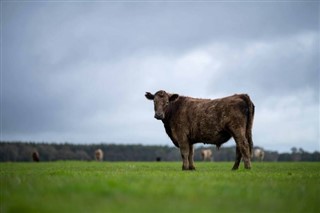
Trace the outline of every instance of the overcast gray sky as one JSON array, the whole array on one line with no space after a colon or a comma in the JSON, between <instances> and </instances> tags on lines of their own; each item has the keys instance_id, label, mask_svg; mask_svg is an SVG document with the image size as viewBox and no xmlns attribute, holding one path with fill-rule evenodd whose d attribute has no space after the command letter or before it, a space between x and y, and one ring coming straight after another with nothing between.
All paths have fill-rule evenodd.
<instances>
[{"instance_id":1,"label":"overcast gray sky","mask_svg":"<svg viewBox=\"0 0 320 213\"><path fill-rule=\"evenodd\" d=\"M153 119L153 103L144 98L145 91L154 92L161 89L183 95L206 98L217 98L238 93L248 93L256 106L256 111L253 130L254 144L269 150L288 151L293 147L300 147L308 151L319 151L319 48L319 1L270 1L192 2L177 1L173 2L161 1L152 2L140 1L136 2L124 1L116 2L12 1L1 1L1 140L10 140L83 143L114 143L160 145L173 145L164 130L162 122ZM234 145L233 140L225 145Z\"/></svg>"}]
</instances>

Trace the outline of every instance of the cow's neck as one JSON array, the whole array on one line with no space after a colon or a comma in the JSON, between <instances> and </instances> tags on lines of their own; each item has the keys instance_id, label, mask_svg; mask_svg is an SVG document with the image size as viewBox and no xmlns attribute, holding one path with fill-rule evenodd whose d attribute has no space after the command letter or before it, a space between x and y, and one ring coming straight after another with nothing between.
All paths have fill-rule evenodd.
<instances>
[{"instance_id":1,"label":"cow's neck","mask_svg":"<svg viewBox=\"0 0 320 213\"><path fill-rule=\"evenodd\" d=\"M179 109L182 105L184 100L184 97L178 97L180 98L176 101L170 104L170 105L165 115L165 119L162 120L163 124L164 124L165 130L168 135L175 145L175 146L179 147L178 143L174 138L172 134L172 130L175 117L175 115Z\"/></svg>"}]
</instances>

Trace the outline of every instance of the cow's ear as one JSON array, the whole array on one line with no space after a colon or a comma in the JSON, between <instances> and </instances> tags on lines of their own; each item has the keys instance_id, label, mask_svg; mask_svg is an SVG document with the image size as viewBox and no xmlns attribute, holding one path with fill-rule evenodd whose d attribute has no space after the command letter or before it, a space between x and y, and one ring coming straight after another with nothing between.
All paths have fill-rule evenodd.
<instances>
[{"instance_id":1,"label":"cow's ear","mask_svg":"<svg viewBox=\"0 0 320 213\"><path fill-rule=\"evenodd\" d=\"M154 100L154 95L149 92L146 92L145 97L149 100Z\"/></svg>"},{"instance_id":2,"label":"cow's ear","mask_svg":"<svg viewBox=\"0 0 320 213\"><path fill-rule=\"evenodd\" d=\"M169 101L172 102L176 100L179 96L178 94L173 94L169 97Z\"/></svg>"}]
</instances>

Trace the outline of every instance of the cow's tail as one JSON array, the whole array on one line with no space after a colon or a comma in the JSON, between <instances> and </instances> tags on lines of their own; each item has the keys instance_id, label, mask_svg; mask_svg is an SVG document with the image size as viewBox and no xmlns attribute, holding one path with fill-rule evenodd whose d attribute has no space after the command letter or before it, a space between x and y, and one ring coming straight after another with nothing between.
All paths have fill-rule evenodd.
<instances>
[{"instance_id":1,"label":"cow's tail","mask_svg":"<svg viewBox=\"0 0 320 213\"><path fill-rule=\"evenodd\" d=\"M249 144L250 154L251 155L252 155L253 145L252 135L252 131L254 116L255 107L253 103L248 95L243 95L243 98L245 102L246 102L248 107L247 116L246 136L247 139Z\"/></svg>"}]
</instances>

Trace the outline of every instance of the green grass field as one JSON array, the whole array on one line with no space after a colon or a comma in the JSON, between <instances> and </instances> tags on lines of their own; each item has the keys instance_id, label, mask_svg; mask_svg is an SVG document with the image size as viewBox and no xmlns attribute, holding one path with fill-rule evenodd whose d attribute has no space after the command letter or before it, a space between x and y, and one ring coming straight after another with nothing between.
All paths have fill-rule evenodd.
<instances>
[{"instance_id":1,"label":"green grass field","mask_svg":"<svg viewBox=\"0 0 320 213\"><path fill-rule=\"evenodd\" d=\"M249 171L243 169L243 164L238 171L231 171L232 162L196 162L197 171L181 171L181 162L80 162L67 161L63 162L21 163L0 163L1 199L1 205L0 212L128 212L236 212L320 212L320 163L253 163L253 169Z\"/></svg>"}]
</instances>

